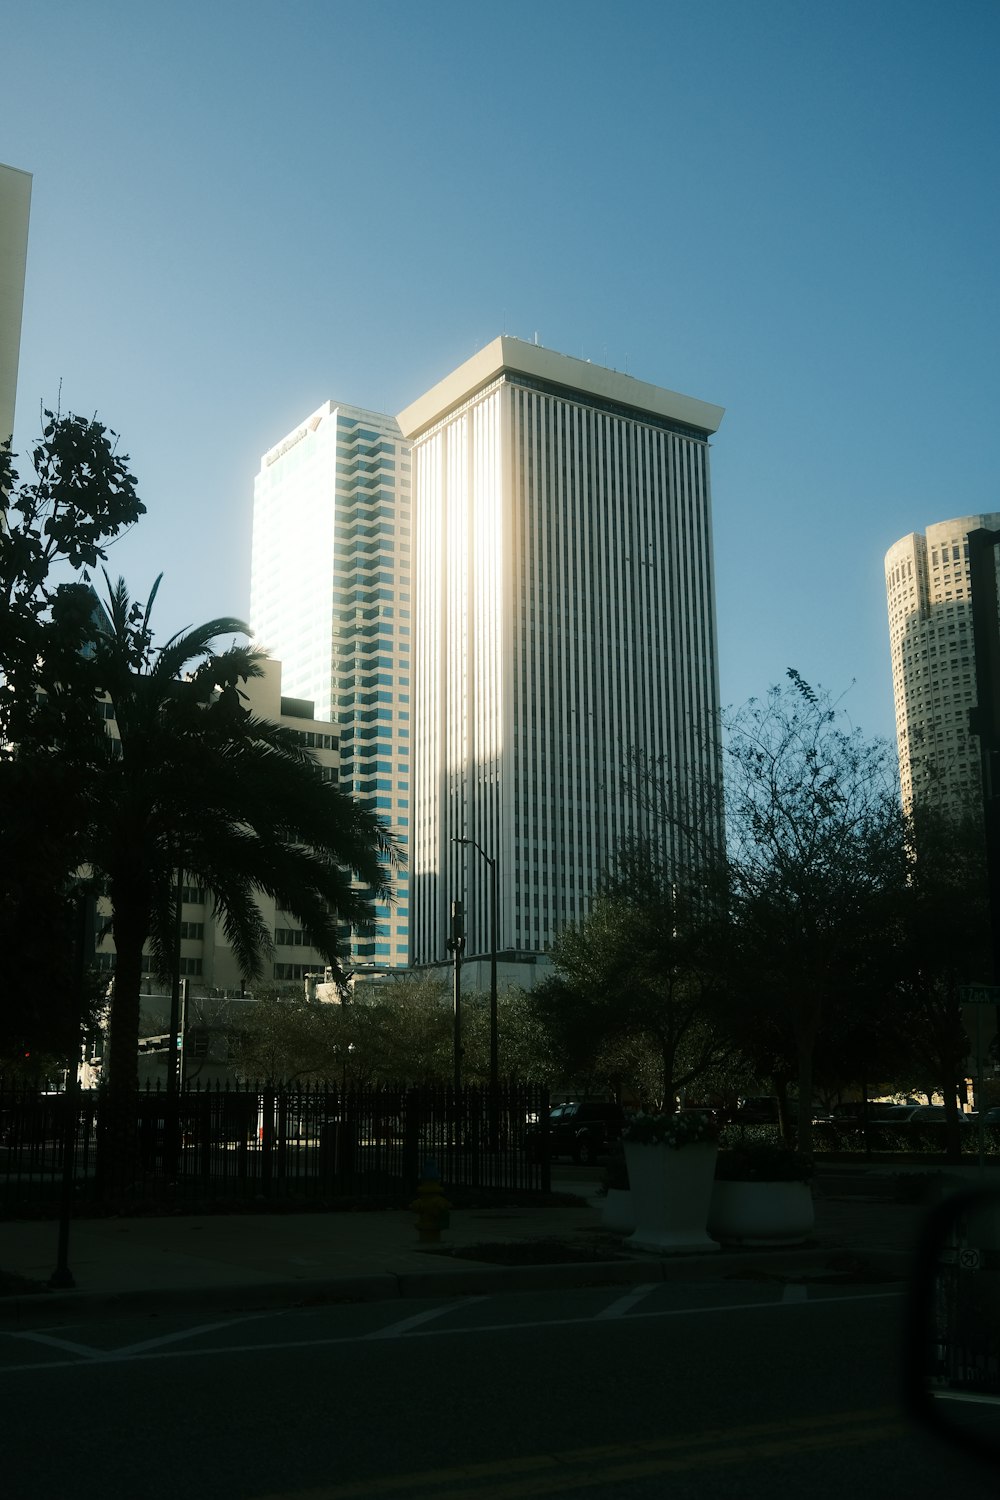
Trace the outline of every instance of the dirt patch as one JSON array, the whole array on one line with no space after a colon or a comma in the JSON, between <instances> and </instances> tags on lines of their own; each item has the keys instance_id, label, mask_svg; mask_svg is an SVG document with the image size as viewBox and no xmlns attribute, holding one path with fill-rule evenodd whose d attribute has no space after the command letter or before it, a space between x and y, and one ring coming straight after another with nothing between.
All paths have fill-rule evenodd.
<instances>
[{"instance_id":1,"label":"dirt patch","mask_svg":"<svg viewBox=\"0 0 1000 1500\"><path fill-rule=\"evenodd\" d=\"M894 1283L900 1280L898 1272L873 1264L863 1258L845 1256L831 1258L824 1266L802 1271L772 1271L757 1267L729 1271L724 1279L763 1282L784 1285L869 1285Z\"/></svg>"}]
</instances>

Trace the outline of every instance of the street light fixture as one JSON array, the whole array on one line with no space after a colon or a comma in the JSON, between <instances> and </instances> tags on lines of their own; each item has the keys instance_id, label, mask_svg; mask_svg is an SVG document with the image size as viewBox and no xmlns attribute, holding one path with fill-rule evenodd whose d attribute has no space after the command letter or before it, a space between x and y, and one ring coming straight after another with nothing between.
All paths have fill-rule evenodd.
<instances>
[{"instance_id":1,"label":"street light fixture","mask_svg":"<svg viewBox=\"0 0 1000 1500\"><path fill-rule=\"evenodd\" d=\"M489 866L491 881L490 916L490 1051L489 1078L492 1099L496 1100L498 1085L498 1014L497 991L497 946L498 902L497 863L496 858L489 855L476 840L465 837L453 837L452 842L476 850Z\"/></svg>"}]
</instances>

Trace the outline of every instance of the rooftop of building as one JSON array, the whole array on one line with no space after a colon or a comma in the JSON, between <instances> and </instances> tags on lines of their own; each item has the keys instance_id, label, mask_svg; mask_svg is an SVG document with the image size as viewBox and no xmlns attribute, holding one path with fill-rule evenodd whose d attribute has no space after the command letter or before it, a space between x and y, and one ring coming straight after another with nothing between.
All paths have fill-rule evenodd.
<instances>
[{"instance_id":1,"label":"rooftop of building","mask_svg":"<svg viewBox=\"0 0 1000 1500\"><path fill-rule=\"evenodd\" d=\"M897 561L900 554L905 554L912 550L914 543L927 545L938 542L945 538L952 542L957 536L965 536L971 531L979 529L1000 530L1000 511L974 513L927 525L924 531L912 531L895 542L885 553L885 565L887 569Z\"/></svg>"},{"instance_id":2,"label":"rooftop of building","mask_svg":"<svg viewBox=\"0 0 1000 1500\"><path fill-rule=\"evenodd\" d=\"M605 402L640 416L645 414L693 429L705 437L717 431L725 412L723 408L641 381L629 375L559 353L509 335L501 335L486 346L401 412L397 420L405 438L413 440L504 373L519 375L587 401Z\"/></svg>"},{"instance_id":3,"label":"rooftop of building","mask_svg":"<svg viewBox=\"0 0 1000 1500\"><path fill-rule=\"evenodd\" d=\"M396 418L391 415L337 401L327 400L268 450L261 458L261 469L269 467L300 441L316 431L327 419L339 417L353 423L368 425L380 434L398 441L400 436Z\"/></svg>"}]
</instances>

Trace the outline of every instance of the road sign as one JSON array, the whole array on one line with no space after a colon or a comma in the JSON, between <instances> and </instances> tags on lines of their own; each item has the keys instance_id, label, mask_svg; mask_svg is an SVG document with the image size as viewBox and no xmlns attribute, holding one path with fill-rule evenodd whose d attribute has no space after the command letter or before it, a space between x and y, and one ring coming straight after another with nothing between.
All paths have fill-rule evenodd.
<instances>
[{"instance_id":1,"label":"road sign","mask_svg":"<svg viewBox=\"0 0 1000 1500\"><path fill-rule=\"evenodd\" d=\"M959 987L959 1000L962 1005L987 1005L1000 1006L1000 986L978 985L971 985Z\"/></svg>"},{"instance_id":2,"label":"road sign","mask_svg":"<svg viewBox=\"0 0 1000 1500\"><path fill-rule=\"evenodd\" d=\"M959 1253L958 1261L960 1269L965 1270L978 1270L981 1266L981 1253L977 1248L962 1248Z\"/></svg>"}]
</instances>

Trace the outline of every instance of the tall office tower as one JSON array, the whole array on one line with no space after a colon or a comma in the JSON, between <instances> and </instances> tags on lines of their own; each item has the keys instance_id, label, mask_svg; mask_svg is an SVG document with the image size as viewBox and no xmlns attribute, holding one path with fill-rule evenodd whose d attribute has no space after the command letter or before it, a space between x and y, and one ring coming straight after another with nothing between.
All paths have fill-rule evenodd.
<instances>
[{"instance_id":1,"label":"tall office tower","mask_svg":"<svg viewBox=\"0 0 1000 1500\"><path fill-rule=\"evenodd\" d=\"M410 698L410 454L394 418L328 401L263 456L255 484L251 579L251 626L255 639L282 662L285 693L313 702L316 719L333 721L339 740L341 786L373 807L406 846L409 834ZM377 906L375 934L344 934L352 968L394 968L408 964L408 872L403 868L395 880L396 903Z\"/></svg>"},{"instance_id":2,"label":"tall office tower","mask_svg":"<svg viewBox=\"0 0 1000 1500\"><path fill-rule=\"evenodd\" d=\"M713 742L718 689L707 442L724 415L720 408L506 336L494 341L400 414L400 429L413 444L417 623L415 780L411 886L414 963L445 961L452 899L465 897L468 959L490 953L489 912L495 860L499 914L497 947L506 977L532 982L523 966L543 954L561 927L584 916L596 885L622 836L654 832L641 800L623 788L631 752L662 759L674 794L689 812L705 797L718 828L719 761Z\"/></svg>"},{"instance_id":3,"label":"tall office tower","mask_svg":"<svg viewBox=\"0 0 1000 1500\"><path fill-rule=\"evenodd\" d=\"M976 675L971 614L967 536L971 530L1000 528L1000 512L961 517L927 527L925 535L914 531L894 544L885 555L885 570L901 790L904 807L909 808L915 796L955 811L979 784L979 741L968 733L969 710L976 703Z\"/></svg>"},{"instance_id":4,"label":"tall office tower","mask_svg":"<svg viewBox=\"0 0 1000 1500\"><path fill-rule=\"evenodd\" d=\"M19 351L25 278L32 175L15 168L0 164L0 444L10 438L13 432Z\"/></svg>"}]
</instances>

